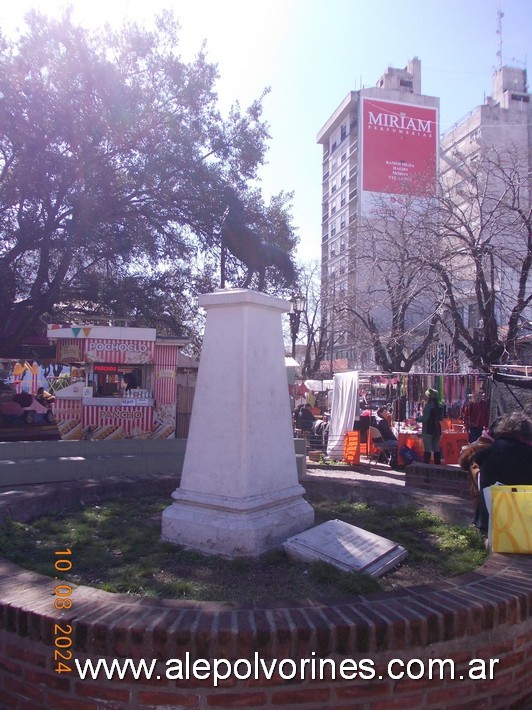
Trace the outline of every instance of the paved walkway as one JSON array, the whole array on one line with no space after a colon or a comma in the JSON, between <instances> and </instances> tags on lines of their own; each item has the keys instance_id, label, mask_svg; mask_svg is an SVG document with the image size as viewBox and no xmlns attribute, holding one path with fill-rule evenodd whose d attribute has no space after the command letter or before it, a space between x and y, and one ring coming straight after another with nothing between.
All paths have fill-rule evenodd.
<instances>
[{"instance_id":1,"label":"paved walkway","mask_svg":"<svg viewBox=\"0 0 532 710\"><path fill-rule=\"evenodd\" d=\"M409 505L421 506L453 524L470 525L472 517L472 510L470 501L450 495L442 495L406 486L404 470L395 470L384 464L370 466L363 458L361 464L350 468L336 465L324 466L307 460L307 471L301 482L303 486L318 493L324 488L323 484L336 489L337 495L345 496L346 500L355 500L390 507Z\"/></svg>"},{"instance_id":2,"label":"paved walkway","mask_svg":"<svg viewBox=\"0 0 532 710\"><path fill-rule=\"evenodd\" d=\"M324 466L307 461L307 475L314 478L328 477L356 481L365 481L369 483L383 483L405 487L405 471L393 469L383 463L376 466L363 461L355 467L335 466L336 465Z\"/></svg>"}]
</instances>

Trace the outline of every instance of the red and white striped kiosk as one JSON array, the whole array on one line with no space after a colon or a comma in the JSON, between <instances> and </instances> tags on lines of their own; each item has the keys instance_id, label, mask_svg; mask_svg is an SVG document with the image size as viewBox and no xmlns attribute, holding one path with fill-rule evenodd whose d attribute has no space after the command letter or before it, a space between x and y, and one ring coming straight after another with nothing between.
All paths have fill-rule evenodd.
<instances>
[{"instance_id":1,"label":"red and white striped kiosk","mask_svg":"<svg viewBox=\"0 0 532 710\"><path fill-rule=\"evenodd\" d=\"M157 336L155 329L130 327L91 325L50 325L47 332L48 338L56 344L58 361L70 365L77 376L76 381L55 393L54 413L63 439L90 438L96 440L130 438L167 438L175 436L176 423L177 371L180 348L188 344L188 340L173 337Z\"/></svg>"}]
</instances>

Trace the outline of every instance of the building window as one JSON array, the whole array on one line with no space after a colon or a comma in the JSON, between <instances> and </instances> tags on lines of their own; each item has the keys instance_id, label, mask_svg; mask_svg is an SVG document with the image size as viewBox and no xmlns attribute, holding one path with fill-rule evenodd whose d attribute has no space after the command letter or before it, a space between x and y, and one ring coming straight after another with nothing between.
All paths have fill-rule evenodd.
<instances>
[{"instance_id":1,"label":"building window","mask_svg":"<svg viewBox=\"0 0 532 710\"><path fill-rule=\"evenodd\" d=\"M479 309L478 304L468 304L468 322L467 326L470 328L475 328L479 327L479 320L480 322L479 313Z\"/></svg>"}]
</instances>

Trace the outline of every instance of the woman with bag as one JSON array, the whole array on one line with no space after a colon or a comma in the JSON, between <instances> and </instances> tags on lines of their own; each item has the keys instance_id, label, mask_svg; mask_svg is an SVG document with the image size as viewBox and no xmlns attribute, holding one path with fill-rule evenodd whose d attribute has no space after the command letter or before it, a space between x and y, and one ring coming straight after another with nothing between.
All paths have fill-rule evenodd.
<instances>
[{"instance_id":1,"label":"woman with bag","mask_svg":"<svg viewBox=\"0 0 532 710\"><path fill-rule=\"evenodd\" d=\"M488 532L489 513L482 493L484 488L500 483L506 485L532 485L532 419L523 411L516 411L503 417L493 428L494 442L490 447L475 454L475 459L480 469L479 478L480 498L479 502L480 514L480 529L484 532Z\"/></svg>"}]
</instances>

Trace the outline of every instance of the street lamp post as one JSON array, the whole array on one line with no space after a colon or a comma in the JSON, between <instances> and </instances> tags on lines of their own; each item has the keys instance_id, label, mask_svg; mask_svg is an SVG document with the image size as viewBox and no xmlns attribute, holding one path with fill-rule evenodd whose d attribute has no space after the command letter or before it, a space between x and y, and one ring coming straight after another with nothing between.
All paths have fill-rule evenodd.
<instances>
[{"instance_id":1,"label":"street lamp post","mask_svg":"<svg viewBox=\"0 0 532 710\"><path fill-rule=\"evenodd\" d=\"M294 295L291 300L292 306L292 310L289 314L292 345L292 357L295 361L296 347L296 342L301 320L301 314L306 310L306 297L299 295Z\"/></svg>"}]
</instances>

